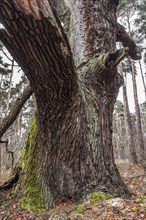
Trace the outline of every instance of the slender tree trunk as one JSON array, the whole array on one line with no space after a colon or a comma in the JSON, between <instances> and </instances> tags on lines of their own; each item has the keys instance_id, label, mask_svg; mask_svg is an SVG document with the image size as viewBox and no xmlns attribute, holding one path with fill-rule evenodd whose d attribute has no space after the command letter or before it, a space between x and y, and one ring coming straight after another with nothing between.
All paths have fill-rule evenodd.
<instances>
[{"instance_id":1,"label":"slender tree trunk","mask_svg":"<svg viewBox=\"0 0 146 220\"><path fill-rule=\"evenodd\" d=\"M2 100L0 98L0 115L1 113L0 121L1 123L2 117ZM3 78L3 74L1 74L0 87L0 91L2 94L2 86Z\"/></svg>"},{"instance_id":2,"label":"slender tree trunk","mask_svg":"<svg viewBox=\"0 0 146 220\"><path fill-rule=\"evenodd\" d=\"M76 70L69 44L58 19L53 12L48 1L42 0L24 1L16 0L18 1L1 0L0 7L0 15L7 30L0 30L0 37L13 56L22 68L29 80L36 99L37 107L37 111L36 116L32 124L30 133L22 157L22 165L26 180L24 187L25 188L22 199L22 206L31 210L45 208L49 208L65 200L71 199L80 200L83 196L96 190L100 190L111 193L115 195L131 195L120 176L114 161L112 145L112 118L114 105L119 89L123 82L122 78L117 72L116 67L121 60L127 55L127 49L122 49L117 51L108 53L109 50L115 50L117 34L115 25L116 21L116 10L118 1L89 1L79 0L75 1L69 0L69 6L71 11L72 21L72 36L74 39L73 53L78 70Z\"/></svg>"},{"instance_id":3,"label":"slender tree trunk","mask_svg":"<svg viewBox=\"0 0 146 220\"><path fill-rule=\"evenodd\" d=\"M141 63L139 60L139 65L142 79L144 89L145 97L145 101L146 99L146 86L144 78L144 76Z\"/></svg>"},{"instance_id":4,"label":"slender tree trunk","mask_svg":"<svg viewBox=\"0 0 146 220\"><path fill-rule=\"evenodd\" d=\"M139 148L139 155L141 160L144 160L145 158L145 154L144 145L142 129L141 123L141 119L139 106L137 90L136 77L136 67L132 59L130 58L131 65L132 71L132 78L133 88L134 98L136 114L137 131L137 136ZM127 15L127 22L128 26L129 36L131 36L131 29L130 18L128 14Z\"/></svg>"},{"instance_id":5,"label":"slender tree trunk","mask_svg":"<svg viewBox=\"0 0 146 220\"><path fill-rule=\"evenodd\" d=\"M11 70L9 82L9 87L7 97L6 105L6 109L5 116L7 116L9 111L10 100L11 92L12 82L14 67L14 60L13 58L11 66Z\"/></svg>"},{"instance_id":6,"label":"slender tree trunk","mask_svg":"<svg viewBox=\"0 0 146 220\"><path fill-rule=\"evenodd\" d=\"M119 144L120 142L119 147L119 153L120 159L124 160L125 159L126 159L125 142L125 140L123 140L124 135L123 130L123 128L121 118L118 114L117 116L117 120L118 124L117 122L118 127L119 139Z\"/></svg>"},{"instance_id":7,"label":"slender tree trunk","mask_svg":"<svg viewBox=\"0 0 146 220\"><path fill-rule=\"evenodd\" d=\"M136 77L136 68L134 63L131 59L132 75L133 88L134 98L135 106L136 116L137 132L137 137L139 149L139 155L141 160L143 161L145 158L145 152L144 148L143 135L141 123L141 118L139 105L138 98L137 90Z\"/></svg>"},{"instance_id":8,"label":"slender tree trunk","mask_svg":"<svg viewBox=\"0 0 146 220\"><path fill-rule=\"evenodd\" d=\"M130 114L128 101L127 94L126 86L127 85L123 84L123 94L124 106L125 110L126 124L127 129L128 141L127 146L129 146L128 153L129 160L134 163L138 163L137 159L136 150L135 144L134 135L131 119Z\"/></svg>"},{"instance_id":9,"label":"slender tree trunk","mask_svg":"<svg viewBox=\"0 0 146 220\"><path fill-rule=\"evenodd\" d=\"M0 85L0 91L1 89L1 88L3 80L3 74L1 74Z\"/></svg>"}]
</instances>

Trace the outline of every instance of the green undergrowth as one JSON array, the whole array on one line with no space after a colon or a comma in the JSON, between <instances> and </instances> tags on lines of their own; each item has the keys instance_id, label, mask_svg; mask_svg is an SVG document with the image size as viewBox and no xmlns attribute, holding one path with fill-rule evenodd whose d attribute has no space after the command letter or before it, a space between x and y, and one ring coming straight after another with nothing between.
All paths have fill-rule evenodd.
<instances>
[{"instance_id":1,"label":"green undergrowth","mask_svg":"<svg viewBox=\"0 0 146 220\"><path fill-rule=\"evenodd\" d=\"M92 205L97 206L99 206L102 202L106 202L105 201L110 199L113 198L112 195L103 193L104 192L99 191L97 192L93 192L91 196L90 197L89 201ZM86 210L86 202L77 206L76 211L78 214L83 214Z\"/></svg>"},{"instance_id":2,"label":"green undergrowth","mask_svg":"<svg viewBox=\"0 0 146 220\"><path fill-rule=\"evenodd\" d=\"M80 214L84 214L83 213L85 210L85 208L83 204L79 205L76 209L76 212Z\"/></svg>"},{"instance_id":3,"label":"green undergrowth","mask_svg":"<svg viewBox=\"0 0 146 220\"><path fill-rule=\"evenodd\" d=\"M100 192L94 192L91 196L90 200L91 204L96 205L100 205L100 203L107 200L112 198L112 195L103 193L104 192L98 191Z\"/></svg>"},{"instance_id":4,"label":"green undergrowth","mask_svg":"<svg viewBox=\"0 0 146 220\"><path fill-rule=\"evenodd\" d=\"M144 204L144 207L146 207L146 195L142 195L138 196L136 200L139 202Z\"/></svg>"}]
</instances>

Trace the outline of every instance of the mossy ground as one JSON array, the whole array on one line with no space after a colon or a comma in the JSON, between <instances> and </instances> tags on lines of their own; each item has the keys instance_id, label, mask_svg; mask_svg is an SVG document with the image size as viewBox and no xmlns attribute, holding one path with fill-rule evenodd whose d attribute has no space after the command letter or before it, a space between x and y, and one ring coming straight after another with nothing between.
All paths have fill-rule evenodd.
<instances>
[{"instance_id":1,"label":"mossy ground","mask_svg":"<svg viewBox=\"0 0 146 220\"><path fill-rule=\"evenodd\" d=\"M112 195L103 193L104 192L98 191L100 192L94 192L91 196L90 200L91 204L95 205L99 205L100 203L112 198Z\"/></svg>"},{"instance_id":2,"label":"mossy ground","mask_svg":"<svg viewBox=\"0 0 146 220\"><path fill-rule=\"evenodd\" d=\"M79 205L76 209L77 213L82 214L83 214L83 213L85 210L84 205Z\"/></svg>"}]
</instances>

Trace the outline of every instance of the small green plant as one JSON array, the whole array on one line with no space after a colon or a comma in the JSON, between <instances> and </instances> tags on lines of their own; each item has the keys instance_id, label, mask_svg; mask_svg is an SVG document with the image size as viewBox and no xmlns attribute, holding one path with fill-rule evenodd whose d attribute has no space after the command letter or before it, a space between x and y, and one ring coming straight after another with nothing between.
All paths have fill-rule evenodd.
<instances>
[{"instance_id":1,"label":"small green plant","mask_svg":"<svg viewBox=\"0 0 146 220\"><path fill-rule=\"evenodd\" d=\"M94 205L99 205L101 202L109 199L113 197L109 194L106 194L100 191L98 192L94 192L91 197L90 200L90 202Z\"/></svg>"},{"instance_id":2,"label":"small green plant","mask_svg":"<svg viewBox=\"0 0 146 220\"><path fill-rule=\"evenodd\" d=\"M79 205L76 209L77 213L82 214L83 214L83 213L85 210L84 205Z\"/></svg>"},{"instance_id":3,"label":"small green plant","mask_svg":"<svg viewBox=\"0 0 146 220\"><path fill-rule=\"evenodd\" d=\"M145 207L146 205L146 195L139 195L141 196L137 197L137 201L139 201L139 202L144 204Z\"/></svg>"}]
</instances>

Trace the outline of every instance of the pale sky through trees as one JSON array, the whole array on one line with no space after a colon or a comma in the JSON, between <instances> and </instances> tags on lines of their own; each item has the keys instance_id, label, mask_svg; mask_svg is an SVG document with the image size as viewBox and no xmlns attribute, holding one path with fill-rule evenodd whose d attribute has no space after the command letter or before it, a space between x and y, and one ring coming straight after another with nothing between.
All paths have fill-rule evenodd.
<instances>
[{"instance_id":1,"label":"pale sky through trees","mask_svg":"<svg viewBox=\"0 0 146 220\"><path fill-rule=\"evenodd\" d=\"M135 112L134 101L133 93L132 80L132 76L129 74L127 74L127 89L128 97L130 112ZM143 87L140 71L138 66L137 69L138 74L136 78L137 83L138 95L138 100L140 104L146 101L145 98L144 89ZM18 74L18 70L20 70L20 68L15 68L14 77L13 75L13 80L14 84L19 83L20 79L22 75L22 71L21 70ZM123 94L122 88L121 86L119 93L117 100L118 100L122 101L123 104ZM146 67L145 65L141 66L143 67L143 72L146 73ZM8 62L10 62L5 56L4 58L4 62L10 63ZM8 51L7 52L5 48L5 51L9 57L11 57ZM0 55L3 56L4 56L2 52L0 52Z\"/></svg>"},{"instance_id":2,"label":"pale sky through trees","mask_svg":"<svg viewBox=\"0 0 146 220\"><path fill-rule=\"evenodd\" d=\"M134 101L133 93L132 80L132 76L129 74L127 74L127 91L129 104L130 112L135 112ZM136 78L137 83L138 95L138 100L140 104L144 102L145 102L145 97L144 90L141 78L139 71L138 74ZM121 86L119 93L117 100L118 100L122 101L123 104L123 94L122 88Z\"/></svg>"},{"instance_id":3,"label":"pale sky through trees","mask_svg":"<svg viewBox=\"0 0 146 220\"><path fill-rule=\"evenodd\" d=\"M133 91L132 82L132 76L129 74L127 74L127 89L128 97L130 112L135 112L134 103ZM137 68L138 74L136 78L137 82L138 95L138 99L140 104L144 102L145 100L144 88L143 87L141 76L139 69L140 68ZM21 70L18 74L18 69L20 70L20 68L15 68L16 69L14 74L13 79L14 84L18 83L20 80L22 73L22 72ZM122 101L123 104L123 94L122 88L121 86L119 93L117 100L118 100ZM4 62L8 62L8 59L5 58ZM144 70L145 65L144 67L143 65L143 72L146 72L146 70ZM8 55L8 52L7 53Z\"/></svg>"}]
</instances>

